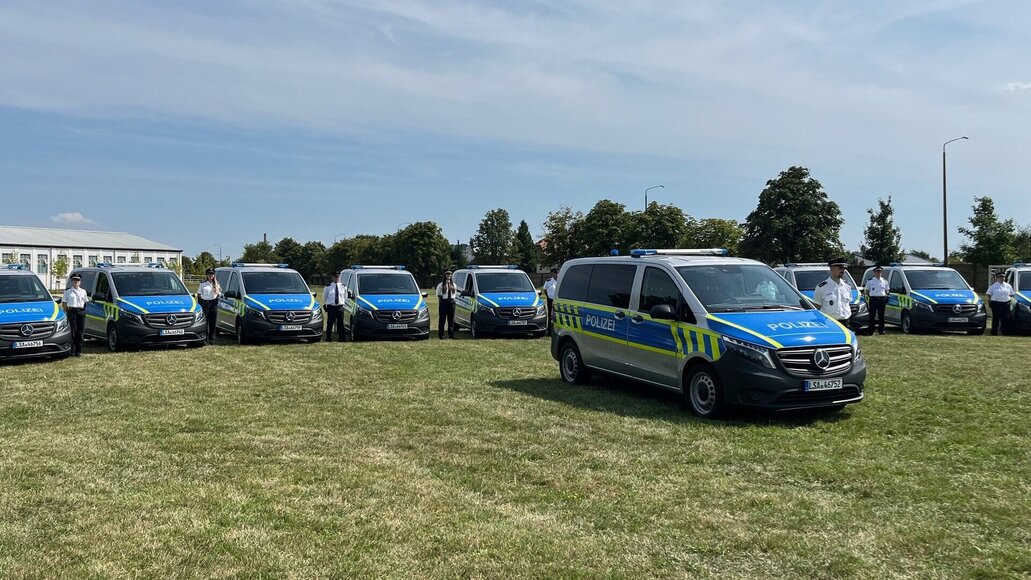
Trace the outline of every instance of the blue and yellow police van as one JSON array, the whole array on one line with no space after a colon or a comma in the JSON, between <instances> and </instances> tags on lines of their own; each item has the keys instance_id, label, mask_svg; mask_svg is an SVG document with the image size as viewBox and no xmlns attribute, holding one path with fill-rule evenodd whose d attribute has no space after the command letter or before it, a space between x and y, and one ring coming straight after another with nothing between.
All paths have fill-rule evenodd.
<instances>
[{"instance_id":1,"label":"blue and yellow police van","mask_svg":"<svg viewBox=\"0 0 1031 580\"><path fill-rule=\"evenodd\" d=\"M1006 280L1012 287L1015 293L1014 297L1011 301L1011 309L1010 324L1012 329L1023 332L1031 331L1031 264L1017 262L1005 270Z\"/></svg>"},{"instance_id":2,"label":"blue and yellow police van","mask_svg":"<svg viewBox=\"0 0 1031 580\"><path fill-rule=\"evenodd\" d=\"M226 267L216 268L216 277L222 289L217 308L216 330L234 336L239 345L269 341L292 341L299 340L318 341L323 333L323 315L319 304L301 274L284 264L248 263L238 262Z\"/></svg>"},{"instance_id":3,"label":"blue and yellow police van","mask_svg":"<svg viewBox=\"0 0 1031 580\"><path fill-rule=\"evenodd\" d=\"M413 275L401 265L354 265L340 272L340 281L348 290L348 299L345 305L343 315L346 338L351 341L358 341L369 338L409 338L424 340L429 339L430 323L429 309L426 301L427 293L421 292Z\"/></svg>"},{"instance_id":4,"label":"blue and yellow police van","mask_svg":"<svg viewBox=\"0 0 1031 580\"><path fill-rule=\"evenodd\" d=\"M563 264L559 277L551 349L564 382L581 384L596 372L635 380L679 393L690 410L701 417L717 417L730 405L776 410L819 408L839 409L863 399L866 365L855 333L821 311L769 266L753 260L729 257L724 249L675 249L671 250L633 250L630 256L573 259ZM773 291L756 291L769 284Z\"/></svg>"},{"instance_id":5,"label":"blue and yellow police van","mask_svg":"<svg viewBox=\"0 0 1031 580\"><path fill-rule=\"evenodd\" d=\"M143 264L115 264L100 262L96 266L73 269L72 273L82 277L81 285L89 297L84 309L85 318L84 337L106 342L109 349L114 352L130 347L161 345L179 345L202 346L206 339L206 324L202 309L177 275L159 262Z\"/></svg>"},{"instance_id":6,"label":"blue and yellow police van","mask_svg":"<svg viewBox=\"0 0 1031 580\"><path fill-rule=\"evenodd\" d=\"M828 263L787 263L775 268L775 271L783 277L809 299L814 299L816 286L830 277ZM856 283L854 279L846 268L843 274L843 279L852 289L850 307L851 313L849 321L852 328L858 330L868 326L870 318L869 309L861 288Z\"/></svg>"},{"instance_id":7,"label":"blue and yellow police van","mask_svg":"<svg viewBox=\"0 0 1031 580\"><path fill-rule=\"evenodd\" d=\"M19 264L11 264L0 269L0 360L10 360L45 357L66 358L71 352L71 335L67 318L63 310L58 304L60 299L55 300L36 275Z\"/></svg>"},{"instance_id":8,"label":"blue and yellow police van","mask_svg":"<svg viewBox=\"0 0 1031 580\"><path fill-rule=\"evenodd\" d=\"M900 327L905 334L924 330L949 331L962 331L972 335L980 335L984 333L987 320L986 306L983 300L956 270L936 264L892 262L889 266L883 267L882 275L889 283L889 296L885 312L885 322ZM866 269L863 278L864 285L873 275L873 267Z\"/></svg>"},{"instance_id":9,"label":"blue and yellow police van","mask_svg":"<svg viewBox=\"0 0 1031 580\"><path fill-rule=\"evenodd\" d=\"M455 320L457 328L468 328L474 338L488 335L513 334L528 334L540 338L547 334L548 323L546 305L537 289L533 285L527 274L514 265L471 265L453 273L453 279L460 292L455 302Z\"/></svg>"}]
</instances>

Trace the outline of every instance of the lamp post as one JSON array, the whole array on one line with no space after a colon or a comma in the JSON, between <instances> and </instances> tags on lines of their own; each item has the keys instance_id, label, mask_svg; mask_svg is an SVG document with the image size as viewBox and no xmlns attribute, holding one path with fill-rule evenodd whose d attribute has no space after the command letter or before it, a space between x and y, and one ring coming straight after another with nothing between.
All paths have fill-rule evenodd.
<instances>
[{"instance_id":1,"label":"lamp post","mask_svg":"<svg viewBox=\"0 0 1031 580\"><path fill-rule=\"evenodd\" d=\"M952 139L943 143L942 151L943 173L943 235L944 257L943 263L947 266L949 261L948 238L947 207L946 150L946 146L950 143L960 140L967 140L969 137L963 136L958 138Z\"/></svg>"},{"instance_id":2,"label":"lamp post","mask_svg":"<svg viewBox=\"0 0 1031 580\"><path fill-rule=\"evenodd\" d=\"M216 244L212 247L217 247L218 249L219 261L221 264L222 260L222 249L220 245Z\"/></svg>"},{"instance_id":3,"label":"lamp post","mask_svg":"<svg viewBox=\"0 0 1031 580\"><path fill-rule=\"evenodd\" d=\"M649 187L645 189L644 196L644 209L646 212L648 205L648 191L658 188L663 188L664 190L664 185L658 185L650 187Z\"/></svg>"}]
</instances>

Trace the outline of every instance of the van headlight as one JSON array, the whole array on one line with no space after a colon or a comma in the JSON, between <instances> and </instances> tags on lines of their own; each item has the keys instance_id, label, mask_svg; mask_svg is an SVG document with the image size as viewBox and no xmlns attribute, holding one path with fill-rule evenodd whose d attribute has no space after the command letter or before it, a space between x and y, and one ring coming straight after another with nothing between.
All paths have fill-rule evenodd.
<instances>
[{"instance_id":1,"label":"van headlight","mask_svg":"<svg viewBox=\"0 0 1031 580\"><path fill-rule=\"evenodd\" d=\"M977 313L981 313L985 312L985 305L983 301L978 303L977 308ZM1031 311L1026 305L1022 305L1022 307L1026 310L1027 310Z\"/></svg>"},{"instance_id":2,"label":"van headlight","mask_svg":"<svg viewBox=\"0 0 1031 580\"><path fill-rule=\"evenodd\" d=\"M61 332L65 330L69 327L69 323L67 318L63 318L58 321L55 332Z\"/></svg>"},{"instance_id":3,"label":"van headlight","mask_svg":"<svg viewBox=\"0 0 1031 580\"><path fill-rule=\"evenodd\" d=\"M539 317L547 315L546 314L546 305L542 304L537 307L535 317Z\"/></svg>"},{"instance_id":4,"label":"van headlight","mask_svg":"<svg viewBox=\"0 0 1031 580\"><path fill-rule=\"evenodd\" d=\"M931 305L923 303L924 302L914 301L913 303L916 308L919 308L929 312L933 312L933 309Z\"/></svg>"},{"instance_id":5,"label":"van headlight","mask_svg":"<svg viewBox=\"0 0 1031 580\"><path fill-rule=\"evenodd\" d=\"M868 307L866 303L867 302L859 302L857 313L859 314L863 314L868 312Z\"/></svg>"},{"instance_id":6,"label":"van headlight","mask_svg":"<svg viewBox=\"0 0 1031 580\"><path fill-rule=\"evenodd\" d=\"M359 307L358 312L359 315L363 315L372 318L374 317L372 311L370 310Z\"/></svg>"},{"instance_id":7,"label":"van headlight","mask_svg":"<svg viewBox=\"0 0 1031 580\"><path fill-rule=\"evenodd\" d=\"M195 322L199 322L204 320L205 318L204 310L202 309L198 309L196 313L196 318Z\"/></svg>"},{"instance_id":8,"label":"van headlight","mask_svg":"<svg viewBox=\"0 0 1031 580\"><path fill-rule=\"evenodd\" d=\"M429 319L429 309L427 306L423 306L418 311L417 320Z\"/></svg>"},{"instance_id":9,"label":"van headlight","mask_svg":"<svg viewBox=\"0 0 1031 580\"><path fill-rule=\"evenodd\" d=\"M863 360L863 356L861 350L861 348L857 341L852 341L853 355L853 364L858 364Z\"/></svg>"},{"instance_id":10,"label":"van headlight","mask_svg":"<svg viewBox=\"0 0 1031 580\"><path fill-rule=\"evenodd\" d=\"M312 316L311 321L318 321L322 319L323 315L322 309L317 305L312 311Z\"/></svg>"},{"instance_id":11,"label":"van headlight","mask_svg":"<svg viewBox=\"0 0 1031 580\"><path fill-rule=\"evenodd\" d=\"M1019 306L1022 311L1029 313L1031 313L1031 307L1027 304L1020 304Z\"/></svg>"},{"instance_id":12,"label":"van headlight","mask_svg":"<svg viewBox=\"0 0 1031 580\"><path fill-rule=\"evenodd\" d=\"M133 312L119 308L119 317L125 317L134 322L140 323L144 322L141 316Z\"/></svg>"},{"instance_id":13,"label":"van headlight","mask_svg":"<svg viewBox=\"0 0 1031 580\"><path fill-rule=\"evenodd\" d=\"M773 362L770 348L728 337L721 337L728 350L760 366L767 368L776 368Z\"/></svg>"}]
</instances>

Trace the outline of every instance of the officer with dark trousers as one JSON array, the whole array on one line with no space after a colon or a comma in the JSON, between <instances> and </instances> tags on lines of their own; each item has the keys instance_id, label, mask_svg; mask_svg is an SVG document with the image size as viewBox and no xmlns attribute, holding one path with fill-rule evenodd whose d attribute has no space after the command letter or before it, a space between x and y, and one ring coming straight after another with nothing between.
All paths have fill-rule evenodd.
<instances>
[{"instance_id":1,"label":"officer with dark trousers","mask_svg":"<svg viewBox=\"0 0 1031 580\"><path fill-rule=\"evenodd\" d=\"M550 269L551 277L545 283L543 287L547 305L548 315L548 331L549 335L553 333L554 319L554 301L557 296L557 288L559 269L554 267Z\"/></svg>"},{"instance_id":2,"label":"officer with dark trousers","mask_svg":"<svg viewBox=\"0 0 1031 580\"><path fill-rule=\"evenodd\" d=\"M888 299L889 289L888 282L882 276L883 268L877 265L873 270L873 275L867 282L865 287L869 303L870 313L870 323L868 329L868 334L873 335L876 324L878 333L884 335L885 312Z\"/></svg>"},{"instance_id":3,"label":"officer with dark trousers","mask_svg":"<svg viewBox=\"0 0 1031 580\"><path fill-rule=\"evenodd\" d=\"M457 287L452 280L452 272L449 270L444 272L442 281L436 286L436 295L439 301L438 308L438 338L443 340L445 323L447 324L448 338L454 338L455 300L458 293Z\"/></svg>"},{"instance_id":4,"label":"officer with dark trousers","mask_svg":"<svg viewBox=\"0 0 1031 580\"><path fill-rule=\"evenodd\" d=\"M996 335L1009 331L1008 320L1010 312L1010 301L1014 294L1014 291L1011 285L1005 282L1005 275L1002 271L996 274L996 281L988 288L987 293L992 313L992 324L991 335Z\"/></svg>"},{"instance_id":5,"label":"officer with dark trousers","mask_svg":"<svg viewBox=\"0 0 1031 580\"><path fill-rule=\"evenodd\" d=\"M217 331L217 314L218 298L222 295L222 290L216 278L214 269L208 268L205 273L207 278L199 285L196 296L205 314L207 326L207 333L206 342L210 345L214 344Z\"/></svg>"},{"instance_id":6,"label":"officer with dark trousers","mask_svg":"<svg viewBox=\"0 0 1031 580\"><path fill-rule=\"evenodd\" d=\"M69 279L71 286L63 293L62 303L69 321L72 337L71 356L80 357L84 336L84 327L85 317L84 310L88 297L85 289L81 288L81 276L74 272Z\"/></svg>"},{"instance_id":7,"label":"officer with dark trousers","mask_svg":"<svg viewBox=\"0 0 1031 580\"><path fill-rule=\"evenodd\" d=\"M325 342L332 342L332 333L335 324L337 328L338 341L342 342L344 338L343 309L347 294L347 290L340 282L340 276L339 272L334 272L330 274L332 282L325 287L323 295L323 303L326 315L326 321Z\"/></svg>"}]
</instances>

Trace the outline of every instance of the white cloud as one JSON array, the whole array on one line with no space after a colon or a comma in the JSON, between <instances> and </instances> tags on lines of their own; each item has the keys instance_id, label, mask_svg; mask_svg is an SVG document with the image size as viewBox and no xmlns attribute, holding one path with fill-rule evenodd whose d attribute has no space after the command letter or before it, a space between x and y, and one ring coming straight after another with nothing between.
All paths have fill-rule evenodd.
<instances>
[{"instance_id":1,"label":"white cloud","mask_svg":"<svg viewBox=\"0 0 1031 580\"><path fill-rule=\"evenodd\" d=\"M59 213L50 217L50 220L55 223L73 225L87 225L94 224L95 220L85 217L81 212L65 212L63 213Z\"/></svg>"},{"instance_id":2,"label":"white cloud","mask_svg":"<svg viewBox=\"0 0 1031 580\"><path fill-rule=\"evenodd\" d=\"M1031 90L1031 82L1011 82L1006 85L1006 90L1012 92L1020 91Z\"/></svg>"}]
</instances>

